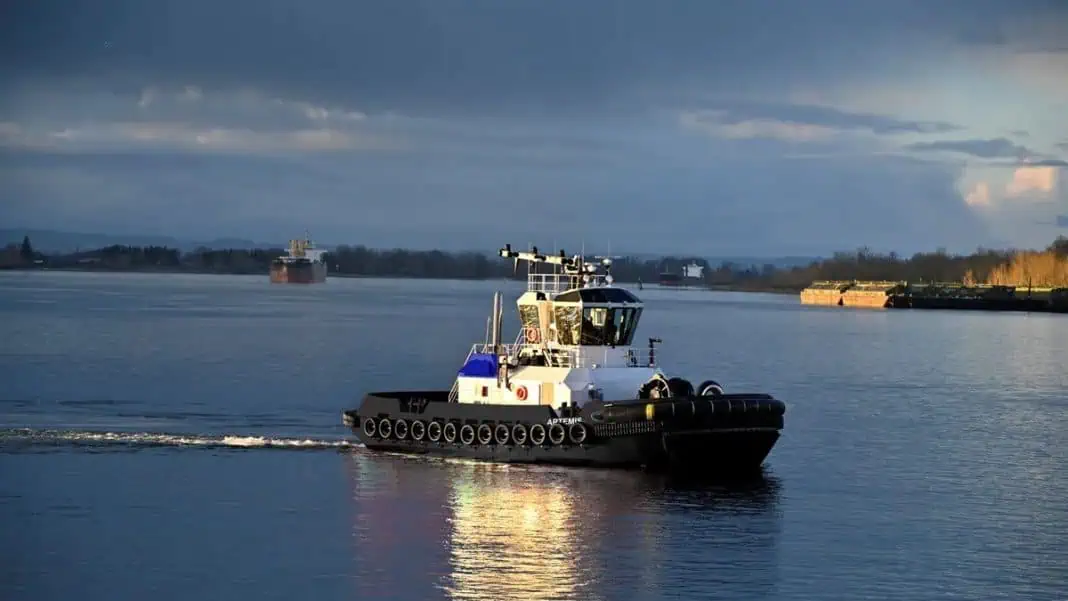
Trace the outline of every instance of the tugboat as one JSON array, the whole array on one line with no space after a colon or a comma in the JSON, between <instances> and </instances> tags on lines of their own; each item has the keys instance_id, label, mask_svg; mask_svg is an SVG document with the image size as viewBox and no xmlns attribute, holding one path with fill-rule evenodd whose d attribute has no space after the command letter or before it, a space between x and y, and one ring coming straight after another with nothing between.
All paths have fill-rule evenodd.
<instances>
[{"instance_id":1,"label":"tugboat","mask_svg":"<svg viewBox=\"0 0 1068 601\"><path fill-rule=\"evenodd\" d=\"M610 258L542 254L537 251L514 251L506 244L499 256L528 262L527 289L516 299L521 329L513 344L502 344L502 293L495 292L486 341L473 345L450 389L366 393L358 407L343 412L343 422L369 450L468 458L500 462L645 469L650 471L757 472L779 437L784 424L785 403L765 393L728 394L716 380L704 379L697 387L682 377L667 375L656 362L657 338L649 338L646 348L632 346L645 304L631 292L613 284Z\"/></svg>"},{"instance_id":2,"label":"tugboat","mask_svg":"<svg viewBox=\"0 0 1068 601\"><path fill-rule=\"evenodd\" d=\"M325 283L327 276L327 268L324 256L326 251L316 248L313 242L305 236L305 239L290 239L288 253L273 260L270 266L269 275L270 283Z\"/></svg>"}]
</instances>

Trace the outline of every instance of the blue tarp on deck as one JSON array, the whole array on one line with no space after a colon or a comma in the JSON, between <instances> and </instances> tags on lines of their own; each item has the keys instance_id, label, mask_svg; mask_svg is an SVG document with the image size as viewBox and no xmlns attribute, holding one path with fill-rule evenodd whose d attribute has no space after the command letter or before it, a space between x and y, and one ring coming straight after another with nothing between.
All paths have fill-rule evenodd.
<instances>
[{"instance_id":1,"label":"blue tarp on deck","mask_svg":"<svg viewBox=\"0 0 1068 601\"><path fill-rule=\"evenodd\" d=\"M496 355L485 353L475 353L470 356L465 364L458 373L462 376L477 377L495 377L497 373L498 364Z\"/></svg>"}]
</instances>

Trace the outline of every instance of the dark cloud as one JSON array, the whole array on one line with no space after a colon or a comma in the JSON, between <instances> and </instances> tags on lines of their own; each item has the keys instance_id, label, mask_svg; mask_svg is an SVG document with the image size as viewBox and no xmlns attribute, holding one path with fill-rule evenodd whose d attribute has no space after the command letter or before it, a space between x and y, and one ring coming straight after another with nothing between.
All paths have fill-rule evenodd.
<instances>
[{"instance_id":1,"label":"dark cloud","mask_svg":"<svg viewBox=\"0 0 1068 601\"><path fill-rule=\"evenodd\" d=\"M770 120L799 125L812 125L840 130L864 130L879 134L920 133L946 133L962 130L960 126L946 122L906 120L871 114L845 111L829 107L752 101L715 102L710 108L719 112L716 119L720 123L734 124L755 120Z\"/></svg>"},{"instance_id":2,"label":"dark cloud","mask_svg":"<svg viewBox=\"0 0 1068 601\"><path fill-rule=\"evenodd\" d=\"M1068 228L1068 215L1058 215L1056 218L1056 223L1058 227Z\"/></svg>"},{"instance_id":3,"label":"dark cloud","mask_svg":"<svg viewBox=\"0 0 1068 601\"><path fill-rule=\"evenodd\" d=\"M1001 28L1000 23L994 22L986 22L982 23L977 23L962 27L956 39L963 44L979 46L1003 46L1009 44L1009 38Z\"/></svg>"},{"instance_id":4,"label":"dark cloud","mask_svg":"<svg viewBox=\"0 0 1068 601\"><path fill-rule=\"evenodd\" d=\"M504 241L556 236L558 245L708 253L805 254L863 246L907 252L941 246L964 251L991 242L984 224L961 200L955 166L875 155L870 136L824 136L825 131L944 136L961 128L945 121L907 119L788 103L798 89L903 90L952 63L932 66L959 37L1048 3L1035 0L900 0L895 2L743 0L696 1L596 0L227 0L37 0L5 4L0 22L0 68L14 94L0 95L1 139L22 150L0 157L0 221L26 226L156 233L201 238L235 235L281 241L308 227L325 241L449 248L496 247ZM1026 149L1007 140L962 141L913 146L1017 159ZM727 141L682 130L680 113L716 110L720 125L758 124L730 129ZM335 139L303 138L320 130L352 139L343 152L305 153ZM288 156L239 156L263 141L288 152ZM901 107L909 115L924 115L923 99ZM83 147L79 155L54 152L57 143ZM203 93L193 102L180 98L185 85ZM43 139L53 151L27 150ZM216 143L232 152L205 154ZM234 96L244 88L258 92L252 98ZM370 139L384 144L353 152ZM134 146L154 152L119 152ZM161 90L147 99L146 85Z\"/></svg>"},{"instance_id":5,"label":"dark cloud","mask_svg":"<svg viewBox=\"0 0 1068 601\"><path fill-rule=\"evenodd\" d=\"M1017 52L1068 53L1065 35L1068 35L1068 5L1061 0L1039 0L1018 4L1020 10L1014 13L1004 13L995 18L987 18L981 8L971 15L963 15L957 30L957 41L966 45L976 46L997 47Z\"/></svg>"},{"instance_id":6,"label":"dark cloud","mask_svg":"<svg viewBox=\"0 0 1068 601\"><path fill-rule=\"evenodd\" d=\"M1068 167L1068 161L1057 159L1042 159L1044 160L1030 161L1025 161L1020 163L1021 166L1052 167Z\"/></svg>"},{"instance_id":7,"label":"dark cloud","mask_svg":"<svg viewBox=\"0 0 1068 601\"><path fill-rule=\"evenodd\" d=\"M953 36L961 24L992 22L1042 2L971 0L856 2L852 0L672 2L585 0L386 0L371 2L352 0L230 0L39 0L6 4L6 17L0 21L0 66L12 76L109 77L115 85L141 86L152 80L208 86L251 86L321 100L329 99L375 110L489 113L526 110L548 113L588 110L607 112L627 104L638 87L693 83L736 91L741 86L780 89L793 83L837 80L876 68L909 69L929 60L922 45L924 38Z\"/></svg>"},{"instance_id":8,"label":"dark cloud","mask_svg":"<svg viewBox=\"0 0 1068 601\"><path fill-rule=\"evenodd\" d=\"M524 160L459 161L440 155L369 155L356 162L344 156L286 160L256 157L102 153L93 155L13 154L3 158L0 174L8 183L0 200L0 221L27 227L199 237L240 236L281 241L308 227L322 241L450 249L495 248L507 241L574 247L626 249L631 252L695 252L705 254L820 254L863 246L908 253L939 246L963 252L982 244L994 244L979 219L962 203L954 187L957 174L931 164L901 159L839 158L831 169L821 161L769 157L766 152L730 150L703 157L684 149L670 156L632 158L623 165L574 164L547 171ZM294 199L302 199L300 211L292 211Z\"/></svg>"},{"instance_id":9,"label":"dark cloud","mask_svg":"<svg viewBox=\"0 0 1068 601\"><path fill-rule=\"evenodd\" d=\"M995 139L950 140L927 142L919 142L906 145L906 150L921 151L945 151L966 154L981 158L993 159L998 158L1016 158L1023 159L1034 154L1025 147L1016 144L1005 138L997 138Z\"/></svg>"}]
</instances>

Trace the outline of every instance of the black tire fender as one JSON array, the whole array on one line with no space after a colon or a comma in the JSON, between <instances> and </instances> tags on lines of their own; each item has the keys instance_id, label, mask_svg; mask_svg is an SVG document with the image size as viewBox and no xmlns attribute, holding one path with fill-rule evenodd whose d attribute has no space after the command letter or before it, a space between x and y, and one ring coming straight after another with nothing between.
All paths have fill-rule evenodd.
<instances>
[{"instance_id":1,"label":"black tire fender","mask_svg":"<svg viewBox=\"0 0 1068 601\"><path fill-rule=\"evenodd\" d=\"M696 390L696 394L699 396L711 396L716 397L724 395L724 389L719 383L714 380L709 379L701 383Z\"/></svg>"}]
</instances>

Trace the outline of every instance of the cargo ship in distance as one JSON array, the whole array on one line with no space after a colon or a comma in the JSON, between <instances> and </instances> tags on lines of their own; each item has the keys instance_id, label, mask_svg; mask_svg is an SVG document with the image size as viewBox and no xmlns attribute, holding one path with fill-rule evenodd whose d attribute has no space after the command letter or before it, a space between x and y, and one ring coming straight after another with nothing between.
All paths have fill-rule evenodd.
<instances>
[{"instance_id":1,"label":"cargo ship in distance","mask_svg":"<svg viewBox=\"0 0 1068 601\"><path fill-rule=\"evenodd\" d=\"M306 237L302 239L290 240L288 253L273 260L270 266L270 282L275 283L322 283L326 281L327 275L327 266L325 260L325 251L314 247L314 243Z\"/></svg>"},{"instance_id":2,"label":"cargo ship in distance","mask_svg":"<svg viewBox=\"0 0 1068 601\"><path fill-rule=\"evenodd\" d=\"M516 300L521 328L513 344L502 344L502 294L495 292L486 341L472 347L450 389L368 392L356 408L342 412L342 421L369 450L456 457L496 462L627 468L694 473L757 473L778 439L784 424L785 403L768 394L726 392L717 381L705 377L697 387L682 377L667 375L655 361L657 338L648 338L648 348L632 347L645 304L631 292L613 284L610 258L597 257L601 264L576 256L540 254L535 246L531 252L516 252L506 245L500 256L528 262L527 289Z\"/></svg>"}]
</instances>

